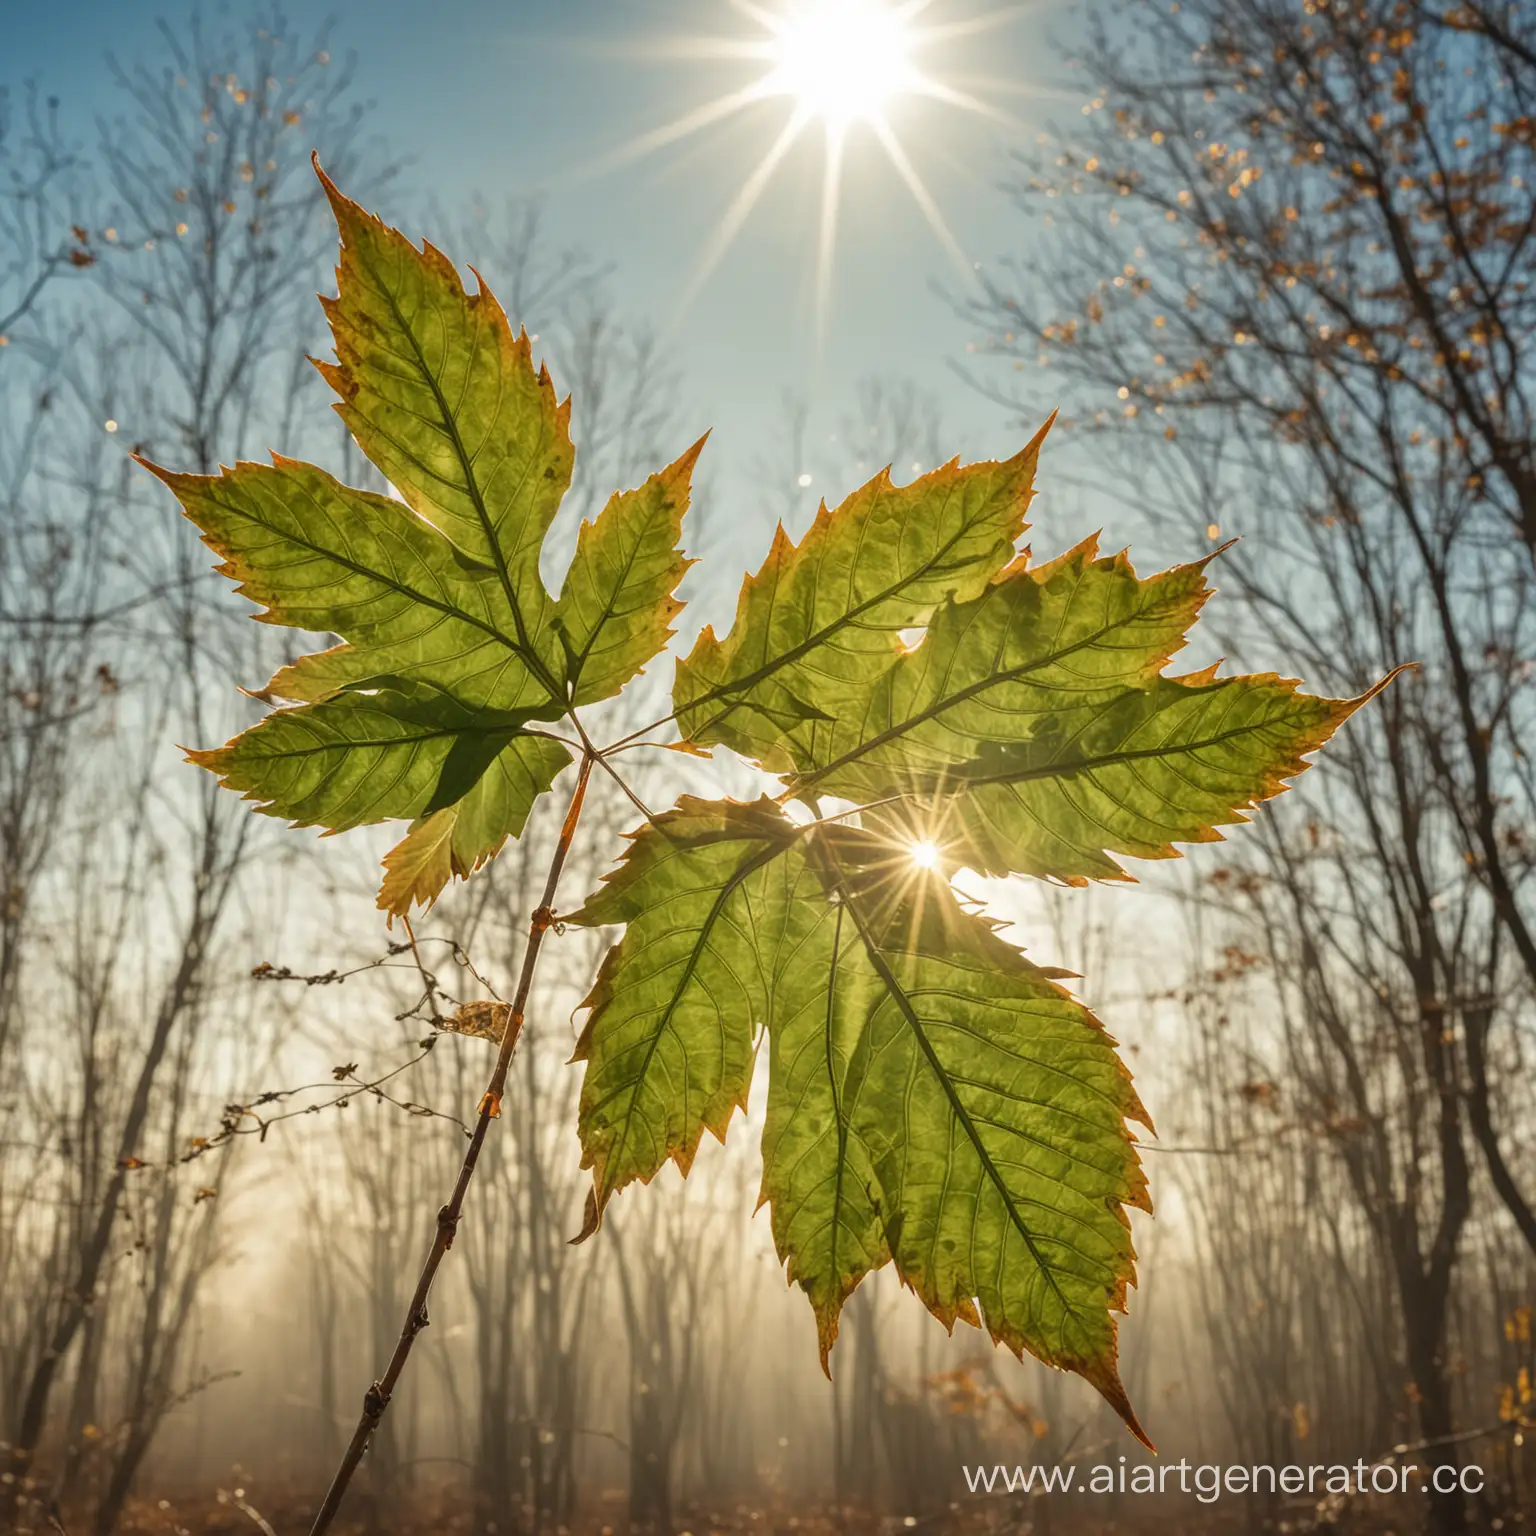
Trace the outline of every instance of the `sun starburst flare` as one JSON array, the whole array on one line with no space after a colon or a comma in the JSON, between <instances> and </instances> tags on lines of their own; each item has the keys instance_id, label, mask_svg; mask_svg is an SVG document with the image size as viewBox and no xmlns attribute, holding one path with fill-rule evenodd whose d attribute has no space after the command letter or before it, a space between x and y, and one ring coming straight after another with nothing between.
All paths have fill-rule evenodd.
<instances>
[{"instance_id":1,"label":"sun starburst flare","mask_svg":"<svg viewBox=\"0 0 1536 1536\"><path fill-rule=\"evenodd\" d=\"M729 0L730 8L755 30L739 36L684 37L662 51L671 57L752 63L762 67L755 79L689 109L635 139L594 168L612 170L699 134L765 103L784 101L789 112L709 235L687 281L680 308L686 308L712 276L794 146L808 132L820 129L823 140L819 225L815 246L816 333L823 335L830 305L848 144L855 134L867 134L882 150L946 254L966 280L974 271L892 121L904 100L921 98L1022 131L1017 119L984 98L942 77L926 57L937 46L959 44L1016 21L1029 7L1011 6L961 18L930 17L942 0L787 0L775 9L750 0Z\"/></svg>"},{"instance_id":2,"label":"sun starburst flare","mask_svg":"<svg viewBox=\"0 0 1536 1536\"><path fill-rule=\"evenodd\" d=\"M910 856L913 864L924 870L933 870L939 868L942 852L934 841L924 839L914 842L910 848Z\"/></svg>"}]
</instances>

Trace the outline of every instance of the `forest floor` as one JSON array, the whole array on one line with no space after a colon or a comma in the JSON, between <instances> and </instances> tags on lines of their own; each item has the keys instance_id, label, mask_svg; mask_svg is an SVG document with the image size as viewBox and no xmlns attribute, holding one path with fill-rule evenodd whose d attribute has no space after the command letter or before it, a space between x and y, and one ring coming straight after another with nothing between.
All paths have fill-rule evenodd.
<instances>
[{"instance_id":1,"label":"forest floor","mask_svg":"<svg viewBox=\"0 0 1536 1536\"><path fill-rule=\"evenodd\" d=\"M1204 1506L1192 1500L1102 1500L1099 1510L1068 1509L1067 1500L1002 1496L964 1500L923 1516L902 1516L814 1503L740 1505L726 1508L684 1507L662 1530L669 1536L898 1536L952 1533L959 1536L1235 1536L1271 1531L1281 1536L1324 1530L1332 1536L1414 1536L1422 1527L1419 1507L1399 1500L1354 1503L1324 1522L1313 1505L1262 1511L1245 1499ZM225 1491L222 1497L198 1500L139 1499L130 1505L118 1530L128 1536L304 1536L315 1507L315 1497L262 1495L253 1490ZM440 1495L378 1500L362 1493L333 1528L336 1536L516 1536L523 1528L511 1522L488 1521L459 1495ZM620 1508L598 1508L569 1526L548 1524L539 1536L639 1536L640 1527L631 1527ZM1536 1512L1484 1517L1469 1529L1517 1532L1536 1530ZM37 1536L57 1536L61 1527L44 1525ZM65 1536L76 1535L63 1521Z\"/></svg>"}]
</instances>

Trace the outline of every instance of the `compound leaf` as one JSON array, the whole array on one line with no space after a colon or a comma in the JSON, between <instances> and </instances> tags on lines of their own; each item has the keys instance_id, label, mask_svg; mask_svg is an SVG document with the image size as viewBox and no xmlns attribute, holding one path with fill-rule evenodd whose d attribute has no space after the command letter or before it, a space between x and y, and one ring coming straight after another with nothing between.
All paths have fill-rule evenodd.
<instances>
[{"instance_id":1,"label":"compound leaf","mask_svg":"<svg viewBox=\"0 0 1536 1536\"><path fill-rule=\"evenodd\" d=\"M594 990L578 1056L588 1063L579 1119L586 1164L595 1170L589 1232L612 1193L634 1178L649 1179L670 1157L687 1170L705 1128L720 1136L750 1087L754 1030L766 1028L771 1054L763 1187L780 1256L814 1305L825 1363L843 1302L862 1277L888 1260L947 1327L961 1320L985 1327L995 1341L1083 1373L1140 1434L1117 1376L1113 1316L1135 1274L1125 1206L1150 1207L1126 1121L1147 1118L1103 1028L1078 1002L957 902L948 884L869 833L824 823L812 830L790 824L767 800L748 805L687 799L638 833L617 873L574 921L629 924Z\"/></svg>"},{"instance_id":2,"label":"compound leaf","mask_svg":"<svg viewBox=\"0 0 1536 1536\"><path fill-rule=\"evenodd\" d=\"M571 921L622 928L585 1002L579 1132L592 1183L584 1236L619 1190L674 1163L686 1174L707 1131L721 1138L748 1098L761 1041L769 1057L762 1194L787 1274L811 1300L825 1366L847 1295L887 1262L947 1327L967 1321L1010 1349L1080 1373L1142 1434L1117 1374L1115 1318L1136 1275L1127 1211L1151 1207L1129 1125L1149 1122L1110 1038L1088 1010L957 897L946 875L956 867L1069 881L1127 878L1119 859L1169 857L1175 844L1210 840L1284 786L1363 700L1312 698L1278 675L1167 674L1209 594L1206 559L1145 578L1090 540L1039 567L1018 549L1046 428L1007 462L946 465L902 488L880 474L792 542L781 527L723 639L707 628L676 669L673 704L684 747L732 749L783 781L783 794L751 803L685 797L635 832L617 867ZM369 215L321 175L342 235L337 297L326 301L337 361L320 364L351 432L399 498L351 489L316 467L280 457L199 477L148 466L170 487L261 621L339 637L340 643L282 667L258 696L278 707L223 747L189 755L264 812L331 832L397 819L409 828L386 858L379 906L402 915L476 869L521 831L581 739L584 777L601 757L576 709L614 697L668 645L688 562L678 547L700 443L581 526L558 600L544 587L540 557L574 471L568 407L482 280L471 294L448 258ZM504 1039L506 1019L464 1009L452 1027Z\"/></svg>"},{"instance_id":3,"label":"compound leaf","mask_svg":"<svg viewBox=\"0 0 1536 1536\"><path fill-rule=\"evenodd\" d=\"M1279 676L1166 675L1209 595L1207 559L1141 578L1123 553L1101 558L1094 539L1039 567L1015 551L1040 439L1006 465L946 466L900 491L883 475L818 520L798 546L780 531L764 567L747 579L727 638L706 630L677 673L673 704L686 745L730 747L785 780L783 796L814 817L829 797L846 807L825 820L792 822L768 800L752 806L686 801L641 831L609 885L575 920L629 925L604 965L578 1053L589 1065L580 1128L594 1183L589 1232L614 1192L675 1159L686 1171L705 1128L720 1136L749 1091L753 1031L766 1030L770 1061L763 1186L779 1254L814 1306L825 1364L843 1303L864 1275L890 1261L940 1320L982 1325L996 1341L1084 1375L1141 1435L1117 1373L1114 1317L1135 1274L1126 1210L1151 1208L1127 1123L1147 1119L1109 1037L1081 1004L958 901L944 876L913 859L920 842L939 866L1068 881L1127 878L1118 857L1170 857L1175 843L1209 841L1279 790L1363 701L1312 698Z\"/></svg>"},{"instance_id":4,"label":"compound leaf","mask_svg":"<svg viewBox=\"0 0 1536 1536\"><path fill-rule=\"evenodd\" d=\"M793 740L805 723L831 717L873 684L901 651L901 632L923 625L946 597L973 598L1012 560L1032 493L1035 467L1048 424L1021 453L1004 463L949 464L903 487L894 486L887 471L850 495L833 513L823 504L810 530L796 546L780 524L765 564L743 584L734 624L722 642L708 626L676 671L673 702L684 739L699 746L726 745L780 772L799 761Z\"/></svg>"},{"instance_id":5,"label":"compound leaf","mask_svg":"<svg viewBox=\"0 0 1536 1536\"><path fill-rule=\"evenodd\" d=\"M1018 873L1070 881L1127 878L1114 856L1170 857L1175 842L1212 841L1219 827L1247 820L1246 809L1279 792L1363 699L1331 700L1302 695L1294 682L1271 675L1217 679L1213 670L1179 680L1162 675L1209 595L1205 560L1140 579L1123 554L1101 559L1092 540L1039 568L1018 560L975 597L942 601L923 634L862 687L796 715L785 697L775 746L760 762L784 771L793 793L807 800L826 794L883 807L875 820L939 846L946 862L991 874Z\"/></svg>"},{"instance_id":6,"label":"compound leaf","mask_svg":"<svg viewBox=\"0 0 1536 1536\"><path fill-rule=\"evenodd\" d=\"M612 697L666 646L672 635L671 621L684 605L671 595L693 562L680 553L681 522L688 503L691 473L704 444L702 438L682 458L635 490L615 495L594 522L581 524L574 556L561 591L555 622L566 648L573 703L584 704Z\"/></svg>"},{"instance_id":7,"label":"compound leaf","mask_svg":"<svg viewBox=\"0 0 1536 1536\"><path fill-rule=\"evenodd\" d=\"M262 621L340 636L342 643L282 667L257 697L290 702L222 748L190 755L266 812L333 832L393 819L411 822L405 838L386 858L379 905L394 915L435 899L452 876L465 877L523 829L533 805L571 758L567 747L534 727L615 692L666 645L679 604L671 594L689 564L677 549L697 447L634 491L615 496L594 524L583 526L561 601L550 598L539 572L540 550L573 474L568 408L484 284L469 294L450 261L428 244L420 248L342 195L320 172L342 234L337 297L326 301L338 360L319 367L341 397L340 415L402 500L350 488L316 467L275 455L271 467L244 463L213 476L185 475L146 465L170 487Z\"/></svg>"},{"instance_id":8,"label":"compound leaf","mask_svg":"<svg viewBox=\"0 0 1536 1536\"><path fill-rule=\"evenodd\" d=\"M1313 698L1274 674L1217 678L1214 668L1179 680L1162 674L1209 595L1203 561L1139 579L1123 555L1100 559L1091 541L1048 565L1014 570L974 600L944 604L918 645L892 663L859 710L806 724L797 737L804 748L794 790L872 802L901 797L901 809L883 814L937 845L948 862L991 874L1017 873L1069 881L1128 878L1113 855L1172 857L1175 842L1210 842L1306 767L1306 760L1363 701Z\"/></svg>"}]
</instances>

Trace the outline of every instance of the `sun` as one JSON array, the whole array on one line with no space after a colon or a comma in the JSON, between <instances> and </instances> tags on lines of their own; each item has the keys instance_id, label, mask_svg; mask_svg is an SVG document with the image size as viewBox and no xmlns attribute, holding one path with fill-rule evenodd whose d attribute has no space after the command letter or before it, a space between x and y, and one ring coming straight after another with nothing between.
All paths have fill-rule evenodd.
<instances>
[{"instance_id":1,"label":"sun","mask_svg":"<svg viewBox=\"0 0 1536 1536\"><path fill-rule=\"evenodd\" d=\"M824 0L770 21L774 69L767 83L770 89L794 99L803 110L839 129L878 117L894 99L921 84L912 57L916 41L905 15L874 0Z\"/></svg>"},{"instance_id":2,"label":"sun","mask_svg":"<svg viewBox=\"0 0 1536 1536\"><path fill-rule=\"evenodd\" d=\"M726 0L751 29L729 36L684 36L649 51L664 57L752 66L753 74L743 83L636 137L590 168L609 172L776 101L788 103L788 114L756 164L744 172L735 195L706 240L677 307L685 310L715 271L796 143L818 126L823 143L819 226L816 237L815 303L817 339L823 337L831 293L847 146L856 133L874 139L960 275L968 282L974 271L899 135L896 121L906 102L926 100L1001 123L1015 134L1024 131L1020 121L965 87L965 78L938 65L937 54L1016 22L1028 6L1013 3L978 13L970 0L782 0L773 8L757 0ZM969 14L952 14L962 4Z\"/></svg>"},{"instance_id":3,"label":"sun","mask_svg":"<svg viewBox=\"0 0 1536 1536\"><path fill-rule=\"evenodd\" d=\"M938 868L941 860L941 851L937 844L929 840L920 840L912 843L909 852L912 863L923 870L934 870Z\"/></svg>"}]
</instances>

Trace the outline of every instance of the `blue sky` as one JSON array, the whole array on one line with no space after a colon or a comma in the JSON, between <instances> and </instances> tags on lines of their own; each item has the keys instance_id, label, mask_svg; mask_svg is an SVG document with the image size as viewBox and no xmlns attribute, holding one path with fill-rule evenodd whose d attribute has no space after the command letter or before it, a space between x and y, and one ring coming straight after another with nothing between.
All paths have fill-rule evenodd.
<instances>
[{"instance_id":1,"label":"blue sky","mask_svg":"<svg viewBox=\"0 0 1536 1536\"><path fill-rule=\"evenodd\" d=\"M788 114L778 101L619 171L571 176L647 130L741 82L760 65L656 58L656 44L685 33L752 35L753 22L724 0L342 0L324 8L305 3L288 14L308 30L330 15L333 52L357 51L361 94L377 103L376 124L392 150L408 159L395 216L413 212L428 191L450 206L470 196L543 191L554 235L614 264L614 289L623 310L662 328L682 371L692 427L714 427L712 454L730 486L768 446L786 390L805 395L826 418L845 408L860 376L909 377L941 397L951 437L969 455L1017 447L1018 429L952 372L973 332L934 283L955 295L965 283L866 129L853 132L829 324L818 346L811 299L821 162L820 133L808 132L705 287L680 313L690 273L721 214ZM977 89L1021 120L1022 134L933 103L899 102L892 118L969 260L985 263L1022 246L1030 233L996 187L1010 144L1032 138L1047 116L1076 114L1076 102L1031 89L1069 83L1046 39L1061 18L1047 7L1018 7L1009 21L981 36L945 44L923 60L945 78L989 81ZM15 6L6 21L0 84L32 79L58 96L82 140L91 137L90 115L116 110L105 56L157 52L156 15L178 24L186 13L148 0L78 0L75 4ZM932 0L925 19L945 23L1008 7L1008 0Z\"/></svg>"}]
</instances>

